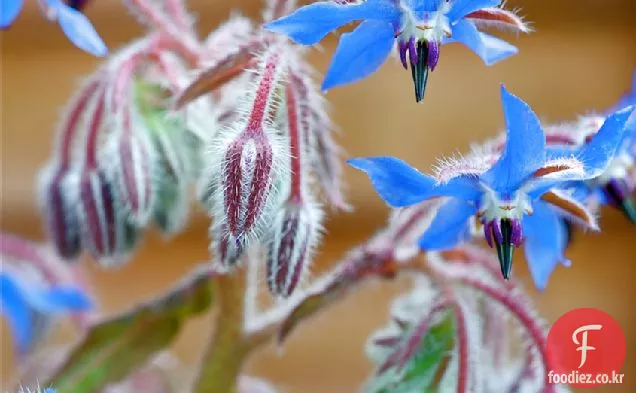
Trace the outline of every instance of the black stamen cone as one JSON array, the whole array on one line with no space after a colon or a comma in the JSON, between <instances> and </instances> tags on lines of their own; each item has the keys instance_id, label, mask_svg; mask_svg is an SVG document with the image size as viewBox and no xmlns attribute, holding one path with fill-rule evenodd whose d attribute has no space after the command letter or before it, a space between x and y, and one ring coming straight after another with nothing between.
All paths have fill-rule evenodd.
<instances>
[{"instance_id":1,"label":"black stamen cone","mask_svg":"<svg viewBox=\"0 0 636 393\"><path fill-rule=\"evenodd\" d=\"M501 222L501 230L503 241L499 242L495 240L496 246L502 274L505 279L509 279L512 267L513 257L515 247L512 243L511 239L512 235L512 222L504 218Z\"/></svg>"},{"instance_id":2,"label":"black stamen cone","mask_svg":"<svg viewBox=\"0 0 636 393\"><path fill-rule=\"evenodd\" d=\"M562 219L562 223L566 233L566 245L569 246L572 244L574 236L574 227L572 223L564 219Z\"/></svg>"},{"instance_id":3,"label":"black stamen cone","mask_svg":"<svg viewBox=\"0 0 636 393\"><path fill-rule=\"evenodd\" d=\"M418 60L417 64L411 63L411 68L413 83L414 81L416 103L423 100L429 72L428 61L428 47L425 41L419 41L417 44L417 50Z\"/></svg>"},{"instance_id":4,"label":"black stamen cone","mask_svg":"<svg viewBox=\"0 0 636 393\"><path fill-rule=\"evenodd\" d=\"M632 224L636 225L636 202L632 196L628 194L629 192L627 186L623 181L617 180L612 180L606 185L604 190L612 205L622 211L625 216L629 219Z\"/></svg>"}]
</instances>

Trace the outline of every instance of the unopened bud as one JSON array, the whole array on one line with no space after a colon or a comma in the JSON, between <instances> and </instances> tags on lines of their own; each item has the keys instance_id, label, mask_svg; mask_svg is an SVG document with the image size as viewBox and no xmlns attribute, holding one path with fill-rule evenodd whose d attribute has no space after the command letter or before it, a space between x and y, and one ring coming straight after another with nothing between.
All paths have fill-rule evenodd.
<instances>
[{"instance_id":1,"label":"unopened bud","mask_svg":"<svg viewBox=\"0 0 636 393\"><path fill-rule=\"evenodd\" d=\"M39 203L41 212L46 218L46 229L58 254L65 259L70 260L77 258L81 251L80 232L80 224L77 209L77 199L76 188L78 176L74 171L65 171L56 162L43 169L39 177Z\"/></svg>"},{"instance_id":2,"label":"unopened bud","mask_svg":"<svg viewBox=\"0 0 636 393\"><path fill-rule=\"evenodd\" d=\"M112 164L113 182L117 186L116 190L122 202L122 206L134 222L140 225L144 225L152 212L152 177L153 151L148 136L144 134L145 128L134 124L132 110L123 110L122 128L114 138L114 144L112 154L113 162L105 165Z\"/></svg>"},{"instance_id":3,"label":"unopened bud","mask_svg":"<svg viewBox=\"0 0 636 393\"><path fill-rule=\"evenodd\" d=\"M268 229L274 214L281 204L281 190L287 188L289 181L289 154L283 140L271 123L270 116L277 91L281 71L284 67L280 53L273 51L266 54L259 75L255 92L241 104L246 106L240 111L247 114L230 127L223 129L211 146L208 165L208 173L204 180L203 194L209 196L207 203L218 226L228 232L219 234L224 239L217 242L222 245L227 243L239 251L248 247L252 241L261 237ZM220 261L230 261L226 257Z\"/></svg>"},{"instance_id":4,"label":"unopened bud","mask_svg":"<svg viewBox=\"0 0 636 393\"><path fill-rule=\"evenodd\" d=\"M287 203L285 207L279 211L272 225L272 231L271 238L268 244L267 259L267 280L270 291L277 296L287 297L291 295L301 280L304 273L307 269L320 234L322 213L318 207L312 204L292 201Z\"/></svg>"}]
</instances>

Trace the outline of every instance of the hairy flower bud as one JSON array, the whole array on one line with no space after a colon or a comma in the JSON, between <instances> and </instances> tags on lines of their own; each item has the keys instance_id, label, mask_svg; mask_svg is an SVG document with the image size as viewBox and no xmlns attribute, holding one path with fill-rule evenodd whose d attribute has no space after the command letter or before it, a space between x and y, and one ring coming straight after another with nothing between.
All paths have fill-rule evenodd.
<instances>
[{"instance_id":1,"label":"hairy flower bud","mask_svg":"<svg viewBox=\"0 0 636 393\"><path fill-rule=\"evenodd\" d=\"M284 61L280 52L272 51L265 54L264 59L260 67L255 90L241 106L241 112L246 114L231 126L221 130L219 135L212 143L207 164L208 172L204 179L203 194L209 195L208 205L219 229L223 228L227 232L219 234L223 239L215 242L221 245L230 244L237 250L243 250L255 239L262 237L281 202L281 191L288 182L289 171L288 154L282 139L271 122L270 115L275 110L274 103ZM227 261L225 257L218 261Z\"/></svg>"},{"instance_id":2,"label":"hairy flower bud","mask_svg":"<svg viewBox=\"0 0 636 393\"><path fill-rule=\"evenodd\" d=\"M58 254L65 259L72 260L78 257L81 251L80 232L80 224L77 209L77 196L73 187L77 184L78 176L76 172L72 171L65 172L58 163L52 163L43 169L39 177L39 204L41 212L45 216L46 228L49 234Z\"/></svg>"},{"instance_id":3,"label":"hairy flower bud","mask_svg":"<svg viewBox=\"0 0 636 393\"><path fill-rule=\"evenodd\" d=\"M318 241L321 228L322 213L318 207L311 203L295 201L290 201L277 215L272 225L271 239L268 243L267 252L267 282L270 290L274 295L288 297L301 281L304 273L308 267L308 263L311 259L315 246Z\"/></svg>"},{"instance_id":4,"label":"hairy flower bud","mask_svg":"<svg viewBox=\"0 0 636 393\"><path fill-rule=\"evenodd\" d=\"M109 265L121 263L123 254L133 248L137 238L137 229L124 219L120 204L115 195L113 186L103 172L97 171L85 171L80 178L79 187L79 204L83 230L83 243L102 264Z\"/></svg>"}]
</instances>

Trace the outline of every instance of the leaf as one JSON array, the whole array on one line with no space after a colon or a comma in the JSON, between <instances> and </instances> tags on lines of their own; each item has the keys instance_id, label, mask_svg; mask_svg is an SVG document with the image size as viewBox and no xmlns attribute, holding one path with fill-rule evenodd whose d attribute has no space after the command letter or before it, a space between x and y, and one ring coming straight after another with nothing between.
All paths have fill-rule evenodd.
<instances>
[{"instance_id":1,"label":"leaf","mask_svg":"<svg viewBox=\"0 0 636 393\"><path fill-rule=\"evenodd\" d=\"M394 368L374 377L365 389L366 393L384 393L435 392L445 370L455 344L455 337L454 318L452 313L447 312L443 318L429 330L415 355L409 362L403 371L399 372Z\"/></svg>"},{"instance_id":2,"label":"leaf","mask_svg":"<svg viewBox=\"0 0 636 393\"><path fill-rule=\"evenodd\" d=\"M146 364L154 354L171 344L185 321L206 311L212 303L212 293L210 285L210 271L206 268L200 268L195 274L189 277L180 285L165 295L131 310L123 314L94 325L88 332L84 339L71 353L52 379L41 385L54 387L57 393L97 393L110 383L120 381L132 371Z\"/></svg>"}]
</instances>

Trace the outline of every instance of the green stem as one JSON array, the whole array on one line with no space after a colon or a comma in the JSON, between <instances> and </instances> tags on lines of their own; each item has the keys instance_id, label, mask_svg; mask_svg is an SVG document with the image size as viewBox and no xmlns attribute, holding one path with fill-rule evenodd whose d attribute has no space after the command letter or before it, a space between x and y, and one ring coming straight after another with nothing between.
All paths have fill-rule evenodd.
<instances>
[{"instance_id":1,"label":"green stem","mask_svg":"<svg viewBox=\"0 0 636 393\"><path fill-rule=\"evenodd\" d=\"M244 322L245 271L241 269L232 274L215 276L214 280L218 307L214 334L205 354L194 389L194 393L237 393L237 381L243 364L249 352L249 347L245 342L243 330Z\"/></svg>"}]
</instances>

